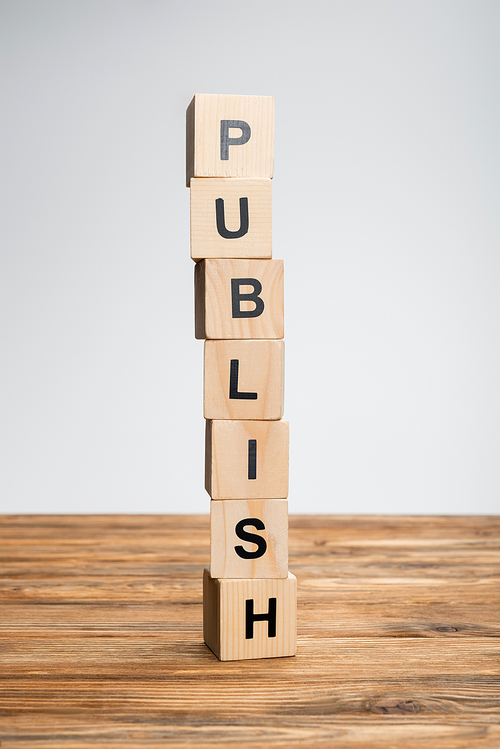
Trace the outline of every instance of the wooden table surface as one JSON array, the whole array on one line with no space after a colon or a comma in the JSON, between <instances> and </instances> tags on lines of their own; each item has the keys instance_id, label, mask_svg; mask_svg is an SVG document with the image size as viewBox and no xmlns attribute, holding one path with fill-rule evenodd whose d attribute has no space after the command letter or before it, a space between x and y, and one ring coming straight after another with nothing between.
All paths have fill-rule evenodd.
<instances>
[{"instance_id":1,"label":"wooden table surface","mask_svg":"<svg viewBox=\"0 0 500 749\"><path fill-rule=\"evenodd\" d=\"M202 642L202 571L209 558L209 516L0 516L0 749L30 747L83 749L193 746L207 748L302 747L440 749L500 747L500 517L412 517L294 516L290 518L290 569L298 578L298 656L289 658L220 663Z\"/></svg>"}]
</instances>

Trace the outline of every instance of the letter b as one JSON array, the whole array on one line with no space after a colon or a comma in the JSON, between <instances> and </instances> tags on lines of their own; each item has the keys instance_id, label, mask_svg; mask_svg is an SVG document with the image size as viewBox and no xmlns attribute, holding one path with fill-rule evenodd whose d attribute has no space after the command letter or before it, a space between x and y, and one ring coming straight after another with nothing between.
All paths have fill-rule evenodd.
<instances>
[{"instance_id":1,"label":"letter b","mask_svg":"<svg viewBox=\"0 0 500 749\"><path fill-rule=\"evenodd\" d=\"M232 318L251 318L260 316L264 310L264 302L259 296L262 290L262 284L257 279L249 278L240 278L238 279L231 279L232 313ZM252 301L256 307L252 310L241 310L241 301ZM240 292L240 286L253 286L253 292L247 294Z\"/></svg>"}]
</instances>

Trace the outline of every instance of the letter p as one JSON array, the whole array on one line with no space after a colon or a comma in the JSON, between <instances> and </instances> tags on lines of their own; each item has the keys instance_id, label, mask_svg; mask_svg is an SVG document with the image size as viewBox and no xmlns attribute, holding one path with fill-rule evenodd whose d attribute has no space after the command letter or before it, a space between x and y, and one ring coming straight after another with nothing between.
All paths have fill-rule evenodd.
<instances>
[{"instance_id":1,"label":"letter p","mask_svg":"<svg viewBox=\"0 0 500 749\"><path fill-rule=\"evenodd\" d=\"M251 129L248 123L241 120L221 120L220 137L220 156L221 160L229 160L229 146L243 145L248 142L251 136ZM236 128L240 129L241 135L235 138L229 136L229 129Z\"/></svg>"}]
</instances>

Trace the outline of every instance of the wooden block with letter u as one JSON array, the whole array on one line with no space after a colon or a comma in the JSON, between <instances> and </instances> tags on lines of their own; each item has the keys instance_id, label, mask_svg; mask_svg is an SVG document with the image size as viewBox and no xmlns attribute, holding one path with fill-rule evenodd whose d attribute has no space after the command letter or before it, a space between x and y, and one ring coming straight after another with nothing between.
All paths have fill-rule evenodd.
<instances>
[{"instance_id":1,"label":"wooden block with letter u","mask_svg":"<svg viewBox=\"0 0 500 749\"><path fill-rule=\"evenodd\" d=\"M198 261L204 258L272 258L272 229L271 180L267 179L199 178L191 180L190 193L191 256L193 260Z\"/></svg>"},{"instance_id":2,"label":"wooden block with letter u","mask_svg":"<svg viewBox=\"0 0 500 749\"><path fill-rule=\"evenodd\" d=\"M204 571L203 592L203 619L204 641L221 661L291 656L296 654L297 580L290 572L286 579L219 579L211 577L210 571L207 567Z\"/></svg>"},{"instance_id":3,"label":"wooden block with letter u","mask_svg":"<svg viewBox=\"0 0 500 749\"><path fill-rule=\"evenodd\" d=\"M205 259L195 265L195 335L197 339L282 339L284 335L284 314L283 261L275 259L270 260L222 259Z\"/></svg>"}]
</instances>

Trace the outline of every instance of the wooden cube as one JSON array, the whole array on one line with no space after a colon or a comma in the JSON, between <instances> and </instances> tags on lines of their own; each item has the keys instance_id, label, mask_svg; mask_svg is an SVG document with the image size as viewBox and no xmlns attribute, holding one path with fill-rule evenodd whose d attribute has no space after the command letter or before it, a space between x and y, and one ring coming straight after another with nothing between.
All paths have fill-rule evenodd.
<instances>
[{"instance_id":1,"label":"wooden cube","mask_svg":"<svg viewBox=\"0 0 500 749\"><path fill-rule=\"evenodd\" d=\"M250 500L231 499L227 500L212 500L211 505L211 556L210 567L212 576L218 578L286 578L288 574L288 502L284 499Z\"/></svg>"},{"instance_id":2,"label":"wooden cube","mask_svg":"<svg viewBox=\"0 0 500 749\"><path fill-rule=\"evenodd\" d=\"M221 661L290 656L296 654L297 582L295 576L289 573L287 579L219 579L212 577L207 567L204 571L203 594L203 619L204 641Z\"/></svg>"},{"instance_id":3,"label":"wooden cube","mask_svg":"<svg viewBox=\"0 0 500 749\"><path fill-rule=\"evenodd\" d=\"M288 497L288 456L289 428L288 421L256 421L206 420L206 431L205 487L212 499L282 499Z\"/></svg>"},{"instance_id":4,"label":"wooden cube","mask_svg":"<svg viewBox=\"0 0 500 749\"><path fill-rule=\"evenodd\" d=\"M197 339L280 339L284 337L284 321L283 260L205 259L195 265L195 335Z\"/></svg>"},{"instance_id":5,"label":"wooden cube","mask_svg":"<svg viewBox=\"0 0 500 749\"><path fill-rule=\"evenodd\" d=\"M191 258L196 261L206 258L272 258L272 210L271 179L191 179L190 194Z\"/></svg>"},{"instance_id":6,"label":"wooden cube","mask_svg":"<svg viewBox=\"0 0 500 749\"><path fill-rule=\"evenodd\" d=\"M206 340L204 347L204 419L261 420L274 420L281 419L283 412L283 390L284 343L280 340Z\"/></svg>"},{"instance_id":7,"label":"wooden cube","mask_svg":"<svg viewBox=\"0 0 500 749\"><path fill-rule=\"evenodd\" d=\"M273 178L274 142L274 98L269 96L231 95L196 94L188 107L186 114L186 173L187 187L193 177L251 177Z\"/></svg>"}]
</instances>

